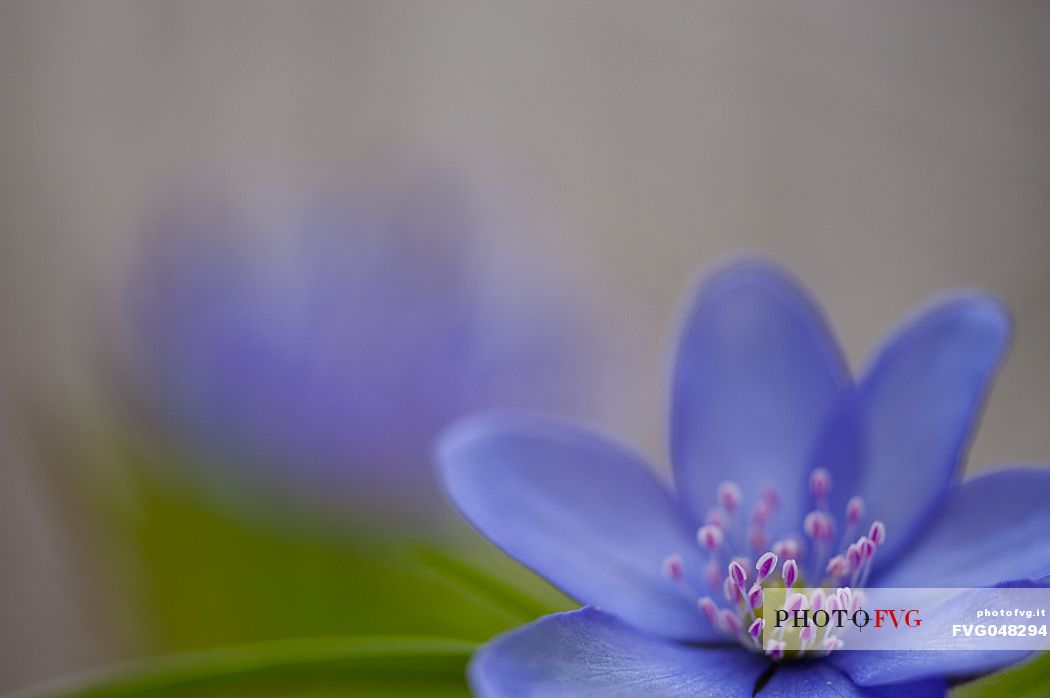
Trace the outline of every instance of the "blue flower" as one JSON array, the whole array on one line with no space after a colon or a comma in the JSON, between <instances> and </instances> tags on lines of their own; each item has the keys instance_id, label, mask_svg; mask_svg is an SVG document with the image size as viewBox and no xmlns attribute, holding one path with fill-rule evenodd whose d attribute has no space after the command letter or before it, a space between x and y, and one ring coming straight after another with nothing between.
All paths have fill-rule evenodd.
<instances>
[{"instance_id":1,"label":"blue flower","mask_svg":"<svg viewBox=\"0 0 1050 698\"><path fill-rule=\"evenodd\" d=\"M434 437L452 418L495 401L510 406L572 411L587 388L575 318L553 279L525 290L502 275L496 283L482 279L499 260L474 255L479 239L504 250L506 229L491 229L492 216L480 216L461 196L428 185L310 203L300 208L278 206L275 216L222 206L186 206L161 219L129 284L130 365L138 404L202 466L196 474L229 489L232 481L268 484L284 497L326 498L341 508L369 507L402 516L440 510L441 499L428 454ZM524 271L531 268L520 255L509 263Z\"/></svg>"},{"instance_id":2,"label":"blue flower","mask_svg":"<svg viewBox=\"0 0 1050 698\"><path fill-rule=\"evenodd\" d=\"M939 299L904 321L881 345L860 377L852 381L840 349L813 300L788 273L767 261L749 260L723 267L703 282L682 329L673 374L670 445L675 487L671 493L633 452L582 426L531 414L497 413L472 417L450 428L438 446L439 469L449 495L463 514L497 545L587 606L580 610L545 617L496 639L478 653L469 671L473 688L483 696L753 696L943 695L950 682L991 672L1024 656L1008 652L833 652L833 644L804 653L808 661L789 661L775 647L755 648L742 599L770 574L789 587L807 577L845 586L964 587L1043 578L1050 573L1050 470L1006 469L959 483L957 473L990 384L1008 345L1011 321L998 302L978 292L966 292Z\"/></svg>"}]
</instances>

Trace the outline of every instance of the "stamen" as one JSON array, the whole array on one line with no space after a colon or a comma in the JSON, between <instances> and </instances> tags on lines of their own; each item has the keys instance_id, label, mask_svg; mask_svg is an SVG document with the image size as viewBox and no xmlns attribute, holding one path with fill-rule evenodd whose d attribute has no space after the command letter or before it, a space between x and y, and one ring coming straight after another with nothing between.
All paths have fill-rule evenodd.
<instances>
[{"instance_id":1,"label":"stamen","mask_svg":"<svg viewBox=\"0 0 1050 698\"><path fill-rule=\"evenodd\" d=\"M733 604L739 604L741 597L741 591L739 586L733 582L731 578L727 577L723 583L723 594L727 601Z\"/></svg>"},{"instance_id":2,"label":"stamen","mask_svg":"<svg viewBox=\"0 0 1050 698\"><path fill-rule=\"evenodd\" d=\"M751 608L756 610L762 606L764 601L764 595L763 588L757 583L753 585L748 593L748 602Z\"/></svg>"},{"instance_id":3,"label":"stamen","mask_svg":"<svg viewBox=\"0 0 1050 698\"><path fill-rule=\"evenodd\" d=\"M763 631L765 623L762 618L758 618L748 627L748 633L755 641L759 640Z\"/></svg>"},{"instance_id":4,"label":"stamen","mask_svg":"<svg viewBox=\"0 0 1050 698\"><path fill-rule=\"evenodd\" d=\"M717 507L709 509L705 517L705 524L714 525L724 529L726 522L725 515L721 509Z\"/></svg>"},{"instance_id":5,"label":"stamen","mask_svg":"<svg viewBox=\"0 0 1050 698\"><path fill-rule=\"evenodd\" d=\"M772 552L766 552L761 556L756 564L757 576L758 584L764 581L775 571L778 561L778 557L776 553Z\"/></svg>"},{"instance_id":6,"label":"stamen","mask_svg":"<svg viewBox=\"0 0 1050 698\"><path fill-rule=\"evenodd\" d=\"M860 548L863 560L866 562L874 556L876 548L875 544L868 536L862 536L857 543Z\"/></svg>"},{"instance_id":7,"label":"stamen","mask_svg":"<svg viewBox=\"0 0 1050 698\"><path fill-rule=\"evenodd\" d=\"M750 529L748 537L748 543L753 550L760 550L766 548L768 543L768 539L763 530L757 527L754 527Z\"/></svg>"},{"instance_id":8,"label":"stamen","mask_svg":"<svg viewBox=\"0 0 1050 698\"><path fill-rule=\"evenodd\" d=\"M853 583L862 586L866 585L869 576L872 568L872 560L876 552L876 546L874 542L866 536L862 536L857 543L862 559L862 567L859 573L853 581Z\"/></svg>"},{"instance_id":9,"label":"stamen","mask_svg":"<svg viewBox=\"0 0 1050 698\"><path fill-rule=\"evenodd\" d=\"M716 623L718 614L718 607L709 596L702 596L697 603L699 609L703 614L712 624Z\"/></svg>"},{"instance_id":10,"label":"stamen","mask_svg":"<svg viewBox=\"0 0 1050 698\"><path fill-rule=\"evenodd\" d=\"M823 468L815 468L810 475L809 482L811 492L815 500L819 503L825 502L830 491L831 485L831 477L827 470Z\"/></svg>"},{"instance_id":11,"label":"stamen","mask_svg":"<svg viewBox=\"0 0 1050 698\"><path fill-rule=\"evenodd\" d=\"M830 577L835 578L845 577L851 570L851 563L844 555L836 555L829 560L826 570L826 572Z\"/></svg>"},{"instance_id":12,"label":"stamen","mask_svg":"<svg viewBox=\"0 0 1050 698\"><path fill-rule=\"evenodd\" d=\"M864 511L864 503L861 497L855 496L848 501L846 511L846 517L847 523L851 526L855 526L859 521L863 515Z\"/></svg>"},{"instance_id":13,"label":"stamen","mask_svg":"<svg viewBox=\"0 0 1050 698\"><path fill-rule=\"evenodd\" d=\"M791 613L805 609L808 607L808 601L805 595L801 593L795 593L790 596L785 606L785 610Z\"/></svg>"},{"instance_id":14,"label":"stamen","mask_svg":"<svg viewBox=\"0 0 1050 698\"><path fill-rule=\"evenodd\" d=\"M720 624L725 631L733 635L736 635L740 633L742 628L740 621L734 613L728 609L722 609L719 616Z\"/></svg>"},{"instance_id":15,"label":"stamen","mask_svg":"<svg viewBox=\"0 0 1050 698\"><path fill-rule=\"evenodd\" d=\"M666 557L663 561L663 573L668 577L675 581L681 581L684 574L684 568L681 556L677 554L673 554Z\"/></svg>"},{"instance_id":16,"label":"stamen","mask_svg":"<svg viewBox=\"0 0 1050 698\"><path fill-rule=\"evenodd\" d=\"M723 529L717 525L711 524L707 524L698 528L697 535L697 540L700 545L708 551L712 552L720 548L724 540L724 536Z\"/></svg>"},{"instance_id":17,"label":"stamen","mask_svg":"<svg viewBox=\"0 0 1050 698\"><path fill-rule=\"evenodd\" d=\"M807 625L802 628L799 637L800 641L804 646L811 642L815 637L816 633L816 629L814 625Z\"/></svg>"},{"instance_id":18,"label":"stamen","mask_svg":"<svg viewBox=\"0 0 1050 698\"><path fill-rule=\"evenodd\" d=\"M784 655L784 651L786 647L786 642L773 639L767 640L766 649L767 655L774 661L782 659Z\"/></svg>"},{"instance_id":19,"label":"stamen","mask_svg":"<svg viewBox=\"0 0 1050 698\"><path fill-rule=\"evenodd\" d=\"M728 565L729 578L742 590L747 580L747 573L744 567L739 560L734 560Z\"/></svg>"},{"instance_id":20,"label":"stamen","mask_svg":"<svg viewBox=\"0 0 1050 698\"><path fill-rule=\"evenodd\" d=\"M737 510L742 499L742 493L740 488L735 482L727 481L722 483L718 486L717 497L717 501L727 513L732 514Z\"/></svg>"},{"instance_id":21,"label":"stamen","mask_svg":"<svg viewBox=\"0 0 1050 698\"><path fill-rule=\"evenodd\" d=\"M850 569L854 571L858 570L863 561L862 554L859 546L855 542L847 548L847 558L850 565Z\"/></svg>"},{"instance_id":22,"label":"stamen","mask_svg":"<svg viewBox=\"0 0 1050 698\"><path fill-rule=\"evenodd\" d=\"M798 569L797 562L793 559L788 559L783 565L781 574L786 587L790 589L794 584L798 577Z\"/></svg>"},{"instance_id":23,"label":"stamen","mask_svg":"<svg viewBox=\"0 0 1050 698\"><path fill-rule=\"evenodd\" d=\"M852 595L852 591L850 587L842 587L837 590L836 595L840 603L840 606L844 609L849 609Z\"/></svg>"},{"instance_id":24,"label":"stamen","mask_svg":"<svg viewBox=\"0 0 1050 698\"><path fill-rule=\"evenodd\" d=\"M875 521L870 528L868 536L875 545L880 547L884 544L886 533L884 524L880 521Z\"/></svg>"},{"instance_id":25,"label":"stamen","mask_svg":"<svg viewBox=\"0 0 1050 698\"><path fill-rule=\"evenodd\" d=\"M806 535L815 540L824 543L829 542L833 536L834 528L831 518L825 513L821 511L810 511L803 520L803 528Z\"/></svg>"},{"instance_id":26,"label":"stamen","mask_svg":"<svg viewBox=\"0 0 1050 698\"><path fill-rule=\"evenodd\" d=\"M785 538L774 543L771 550L779 557L785 559L798 559L802 553L802 547L799 541L793 538Z\"/></svg>"}]
</instances>

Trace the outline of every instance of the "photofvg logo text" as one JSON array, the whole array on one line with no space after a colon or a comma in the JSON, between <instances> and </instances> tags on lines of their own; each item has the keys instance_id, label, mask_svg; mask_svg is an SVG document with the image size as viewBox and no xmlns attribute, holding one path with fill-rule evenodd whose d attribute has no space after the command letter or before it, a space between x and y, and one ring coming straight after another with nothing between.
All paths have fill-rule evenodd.
<instances>
[{"instance_id":1,"label":"photofvg logo text","mask_svg":"<svg viewBox=\"0 0 1050 698\"><path fill-rule=\"evenodd\" d=\"M804 608L795 608L794 610L782 609L777 610L774 628L781 628L788 624L793 628L800 629L812 626L819 629L833 628L840 629L850 625L861 631L873 623L875 628L881 628L888 624L895 628L916 628L922 625L919 609L874 609L870 611L861 607L851 612L842 608L829 609L819 608L812 609ZM795 598L794 606L805 603L804 597Z\"/></svg>"},{"instance_id":2,"label":"photofvg logo text","mask_svg":"<svg viewBox=\"0 0 1050 698\"><path fill-rule=\"evenodd\" d=\"M1047 645L1046 608L1050 606L1050 589L1039 587L1013 588L892 589L880 588L774 588L765 589L763 606L755 612L762 621L761 645L776 656L817 656L837 650L925 650L994 649L1017 650L1044 649ZM1012 624L1003 619L1015 619Z\"/></svg>"},{"instance_id":3,"label":"photofvg logo text","mask_svg":"<svg viewBox=\"0 0 1050 698\"><path fill-rule=\"evenodd\" d=\"M776 652L825 653L845 648L848 635L870 628L877 629L911 630L922 626L921 610L917 608L872 608L866 602L865 591L844 588L786 589L770 590L766 597L767 608L773 613L773 622L764 625L766 647Z\"/></svg>"}]
</instances>

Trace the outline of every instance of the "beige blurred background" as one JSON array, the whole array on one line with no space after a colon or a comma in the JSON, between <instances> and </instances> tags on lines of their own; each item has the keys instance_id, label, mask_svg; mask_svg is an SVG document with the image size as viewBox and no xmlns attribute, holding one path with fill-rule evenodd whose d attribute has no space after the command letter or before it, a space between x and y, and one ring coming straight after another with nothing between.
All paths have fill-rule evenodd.
<instances>
[{"instance_id":1,"label":"beige blurred background","mask_svg":"<svg viewBox=\"0 0 1050 698\"><path fill-rule=\"evenodd\" d=\"M161 197L198 187L224 187L261 200L298 196L384 156L443 164L483 193L513 198L532 212L531 253L565 276L602 319L607 345L625 347L592 416L662 461L668 343L684 291L697 271L725 252L745 248L771 253L795 269L820 296L855 363L886 325L927 294L954 285L983 285L1007 300L1019 321L1014 348L973 449L970 468L1007 461L1050 459L1050 82L1050 4L1043 2L302 2L45 2L0 0L0 419L0 690L91 666L115 652L97 642L99 619L82 591L81 566L18 426L15 396L41 390L57 405L91 405L90 347L98 305L126 262L140 220Z\"/></svg>"}]
</instances>

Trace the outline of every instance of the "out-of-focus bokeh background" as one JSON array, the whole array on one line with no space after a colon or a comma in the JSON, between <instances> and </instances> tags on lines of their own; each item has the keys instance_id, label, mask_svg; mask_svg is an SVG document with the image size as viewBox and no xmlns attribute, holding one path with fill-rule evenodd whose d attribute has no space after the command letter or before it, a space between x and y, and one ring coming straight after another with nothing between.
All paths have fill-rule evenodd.
<instances>
[{"instance_id":1,"label":"out-of-focus bokeh background","mask_svg":"<svg viewBox=\"0 0 1050 698\"><path fill-rule=\"evenodd\" d=\"M303 2L5 1L0 12L0 692L159 651L276 637L384 630L483 637L515 623L427 575L449 563L427 546L452 546L497 575L500 564L449 513L431 479L426 445L442 424L469 410L491 405L536 407L597 422L664 463L667 357L677 312L694 275L724 254L743 249L769 253L793 268L820 297L855 364L885 327L917 301L945 287L976 284L999 294L1016 313L1016 341L972 450L969 467L1050 457L1050 273L1050 5L1039 2ZM430 610L398 614L399 598Z\"/></svg>"}]
</instances>

